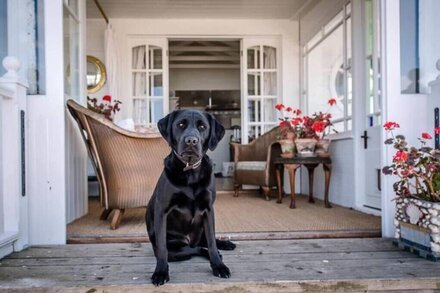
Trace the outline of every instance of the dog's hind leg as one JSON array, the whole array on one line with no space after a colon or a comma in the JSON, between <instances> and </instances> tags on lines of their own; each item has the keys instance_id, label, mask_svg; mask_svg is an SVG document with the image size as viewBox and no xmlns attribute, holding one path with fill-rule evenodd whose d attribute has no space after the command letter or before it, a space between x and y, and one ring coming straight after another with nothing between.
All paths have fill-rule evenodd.
<instances>
[{"instance_id":1,"label":"dog's hind leg","mask_svg":"<svg viewBox=\"0 0 440 293\"><path fill-rule=\"evenodd\" d=\"M182 247L178 250L170 250L168 253L168 261L171 262L182 261L191 259L192 256L201 256L206 258L209 259L208 249L201 247L195 247L185 246L183 247Z\"/></svg>"}]
</instances>

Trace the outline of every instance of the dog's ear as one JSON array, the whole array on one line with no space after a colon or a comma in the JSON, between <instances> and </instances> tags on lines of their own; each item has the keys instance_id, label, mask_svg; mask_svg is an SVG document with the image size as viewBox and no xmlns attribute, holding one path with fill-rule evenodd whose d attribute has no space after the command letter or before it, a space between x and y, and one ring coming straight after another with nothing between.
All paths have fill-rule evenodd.
<instances>
[{"instance_id":1,"label":"dog's ear","mask_svg":"<svg viewBox=\"0 0 440 293\"><path fill-rule=\"evenodd\" d=\"M212 114L208 113L206 113L210 124L210 132L208 142L208 147L212 152L216 147L217 145L223 137L225 133L225 129L224 128L215 118Z\"/></svg>"},{"instance_id":2,"label":"dog's ear","mask_svg":"<svg viewBox=\"0 0 440 293\"><path fill-rule=\"evenodd\" d=\"M172 125L175 117L177 113L177 111L173 111L167 115L163 118L159 120L157 124L159 131L163 137L168 143L171 146L173 144L172 140Z\"/></svg>"}]
</instances>

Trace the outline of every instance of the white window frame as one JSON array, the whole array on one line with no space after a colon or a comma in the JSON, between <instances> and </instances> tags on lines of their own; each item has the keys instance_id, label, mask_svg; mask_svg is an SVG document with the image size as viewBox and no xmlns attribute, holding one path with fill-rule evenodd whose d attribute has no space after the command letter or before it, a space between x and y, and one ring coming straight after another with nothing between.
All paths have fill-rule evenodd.
<instances>
[{"instance_id":1,"label":"white window frame","mask_svg":"<svg viewBox=\"0 0 440 293\"><path fill-rule=\"evenodd\" d=\"M348 60L347 43L347 22L352 16L351 1L347 1L344 5L326 24L321 27L320 31L313 36L301 49L301 53L303 70L302 69L303 75L301 84L302 88L302 107L306 113L310 114L313 109L309 109L308 104L308 91L307 93L308 85L308 54L331 35L335 30L342 26L343 30L343 59L344 81L345 96L344 101L344 114L342 118L332 119L332 123L335 124L342 122L344 126L342 131L339 133L351 132L353 127L352 124L353 119L352 114L349 116L348 85L348 72L352 71L352 60ZM351 114L353 109L353 98L351 93ZM341 19L335 21L339 16L342 13ZM353 23L352 19L350 23Z\"/></svg>"}]
</instances>

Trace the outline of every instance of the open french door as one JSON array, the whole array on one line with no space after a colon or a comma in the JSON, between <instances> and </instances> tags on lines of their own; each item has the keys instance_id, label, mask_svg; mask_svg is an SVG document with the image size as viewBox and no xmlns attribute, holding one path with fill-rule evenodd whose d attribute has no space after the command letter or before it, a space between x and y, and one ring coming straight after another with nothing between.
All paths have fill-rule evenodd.
<instances>
[{"instance_id":1,"label":"open french door","mask_svg":"<svg viewBox=\"0 0 440 293\"><path fill-rule=\"evenodd\" d=\"M280 64L279 39L256 38L254 39L243 39L241 43L242 58L241 63L242 87L241 111L242 123L242 142L247 143L276 126L277 120L275 105L281 100L280 72L279 67Z\"/></svg>"},{"instance_id":2,"label":"open french door","mask_svg":"<svg viewBox=\"0 0 440 293\"><path fill-rule=\"evenodd\" d=\"M165 116L169 111L168 59L167 53L168 51L168 40L165 38L147 38L137 39L130 39L130 90L130 95L132 99L131 112L136 127L140 132L143 128L152 127L156 127L158 120Z\"/></svg>"}]
</instances>

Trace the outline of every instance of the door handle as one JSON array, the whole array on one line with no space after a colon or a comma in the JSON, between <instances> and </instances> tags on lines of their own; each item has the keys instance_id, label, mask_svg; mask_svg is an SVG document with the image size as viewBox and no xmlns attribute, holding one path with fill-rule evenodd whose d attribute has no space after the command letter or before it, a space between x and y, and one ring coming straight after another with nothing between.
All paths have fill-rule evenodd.
<instances>
[{"instance_id":1,"label":"door handle","mask_svg":"<svg viewBox=\"0 0 440 293\"><path fill-rule=\"evenodd\" d=\"M364 149L367 149L368 147L368 138L369 138L367 134L367 131L365 130L363 135L360 137L364 139Z\"/></svg>"},{"instance_id":2,"label":"door handle","mask_svg":"<svg viewBox=\"0 0 440 293\"><path fill-rule=\"evenodd\" d=\"M377 171L377 188L380 192L381 190L381 171L380 169L376 169Z\"/></svg>"}]
</instances>

